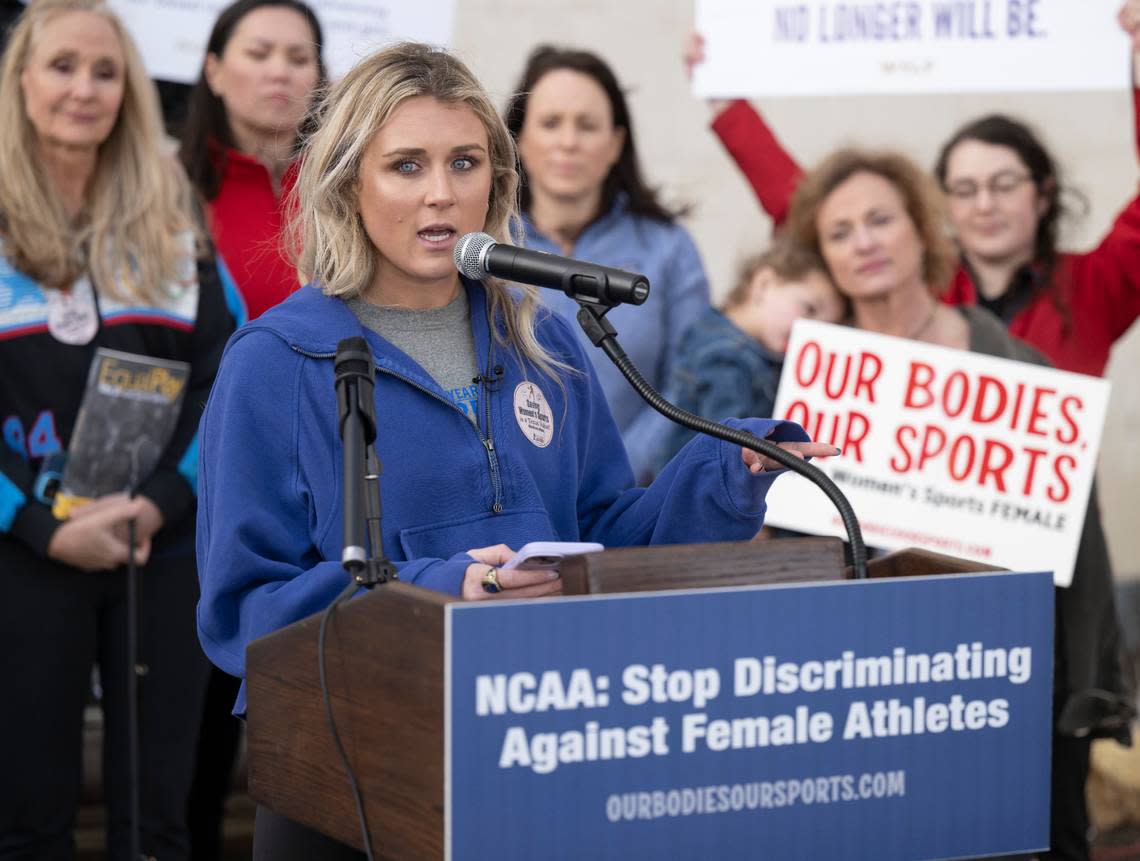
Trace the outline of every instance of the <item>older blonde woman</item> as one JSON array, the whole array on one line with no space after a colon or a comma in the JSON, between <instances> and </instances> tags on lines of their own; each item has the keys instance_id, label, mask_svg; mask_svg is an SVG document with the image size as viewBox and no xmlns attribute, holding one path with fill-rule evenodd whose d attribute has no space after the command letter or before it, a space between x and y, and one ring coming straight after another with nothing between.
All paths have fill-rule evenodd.
<instances>
[{"instance_id":1,"label":"older blonde woman","mask_svg":"<svg viewBox=\"0 0 1140 861\"><path fill-rule=\"evenodd\" d=\"M850 300L854 327L948 347L1041 364L1046 361L1032 348L1008 335L999 319L976 305L947 306L938 297L956 269L956 252L946 236L943 203L933 180L903 155L847 149L836 152L802 178L796 190L787 222L791 238L822 256L838 289ZM1057 723L1053 743L1051 849L1042 859L1088 859L1088 822L1084 797L1090 736L1109 735L1126 738L1131 708L1126 700L1117 653L1119 637L1108 557L1094 489L1087 512L1072 586L1057 590L1056 659L1054 677Z\"/></svg>"},{"instance_id":2,"label":"older blonde woman","mask_svg":"<svg viewBox=\"0 0 1140 861\"><path fill-rule=\"evenodd\" d=\"M94 662L100 665L105 717L105 770L109 854L121 858L127 850L126 599L122 566L128 559L127 522L135 520L138 530L137 560L145 564L140 656L149 668L141 698L141 834L143 851L164 858L186 857L185 808L197 721L207 666L194 641L195 582L193 548L197 423L226 338L233 328L213 255L204 250L188 182L164 143L157 98L135 48L117 18L98 0L33 0L13 30L0 74L0 362L4 378L0 394L0 654L5 655L5 704L0 717L0 857L66 858L73 854L72 826L80 784L82 718ZM140 476L133 499L123 492L102 496L62 521L52 516L49 473L70 442L95 347L189 362L192 375L176 429L152 474Z\"/></svg>"},{"instance_id":3,"label":"older blonde woman","mask_svg":"<svg viewBox=\"0 0 1140 861\"><path fill-rule=\"evenodd\" d=\"M228 349L203 422L199 561L203 596L199 614L201 639L209 655L224 671L241 676L248 641L328 606L345 585L340 575L342 503L332 359L339 339L363 335L376 359L377 450L383 465L383 543L404 581L474 599L535 597L559 593L561 583L544 572L502 571L493 595L482 588L484 578L520 545L531 540L591 540L614 546L752 537L761 524L773 463L707 438L686 446L650 488L637 488L613 418L577 337L566 321L539 308L533 289L461 279L451 256L459 236L480 229L504 240L516 201L515 153L511 137L482 88L458 59L425 46L404 43L365 59L336 86L322 109L320 128L307 146L297 187L302 270L313 283L241 330ZM260 857L335 856L343 847L314 848L300 827L260 810L255 852ZM760 436L806 440L794 424L756 421L749 426ZM789 441L784 446L808 455L835 453L831 446Z\"/></svg>"}]
</instances>

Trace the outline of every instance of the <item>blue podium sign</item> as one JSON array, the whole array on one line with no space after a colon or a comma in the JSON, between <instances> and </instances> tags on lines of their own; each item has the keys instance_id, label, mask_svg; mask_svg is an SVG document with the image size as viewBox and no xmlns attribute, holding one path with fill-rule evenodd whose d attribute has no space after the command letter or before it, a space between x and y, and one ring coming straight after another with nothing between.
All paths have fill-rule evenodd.
<instances>
[{"instance_id":1,"label":"blue podium sign","mask_svg":"<svg viewBox=\"0 0 1140 861\"><path fill-rule=\"evenodd\" d=\"M1053 587L1050 573L997 573L821 584L447 605L446 847L448 859L864 859L878 861L963 858L1041 849L1048 844L1052 661Z\"/></svg>"}]
</instances>

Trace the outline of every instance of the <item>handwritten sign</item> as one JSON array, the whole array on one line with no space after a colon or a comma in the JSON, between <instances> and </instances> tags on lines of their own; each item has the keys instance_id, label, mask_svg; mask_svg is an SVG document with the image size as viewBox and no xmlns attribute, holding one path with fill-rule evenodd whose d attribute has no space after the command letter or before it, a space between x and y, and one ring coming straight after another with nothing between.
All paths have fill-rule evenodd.
<instances>
[{"instance_id":1,"label":"handwritten sign","mask_svg":"<svg viewBox=\"0 0 1140 861\"><path fill-rule=\"evenodd\" d=\"M851 500L869 545L886 548L919 547L1007 567L1053 569L1057 586L1070 584L1092 483L1110 385L1102 379L810 321L798 321L793 331L773 414L800 423L814 439L840 446L843 455L818 462ZM840 521L820 491L797 475L781 476L769 493L767 523L810 533L844 536Z\"/></svg>"},{"instance_id":2,"label":"handwritten sign","mask_svg":"<svg viewBox=\"0 0 1140 861\"><path fill-rule=\"evenodd\" d=\"M1115 22L1120 0L864 0L793 2L786 0L696 0L696 29L704 36L707 59L694 73L694 92L701 97L727 97L902 93L1119 90L1128 85L1130 56L1127 40Z\"/></svg>"},{"instance_id":3,"label":"handwritten sign","mask_svg":"<svg viewBox=\"0 0 1140 861\"><path fill-rule=\"evenodd\" d=\"M334 80L342 76L362 57L389 42L399 39L411 39L444 46L450 43L455 0L425 0L415 3L402 3L389 0L308 0L320 21L323 31L325 60L330 77ZM123 20L135 41L151 76L163 80L191 83L197 81L204 58L207 41L217 15L232 0L110 0L110 5Z\"/></svg>"}]
</instances>

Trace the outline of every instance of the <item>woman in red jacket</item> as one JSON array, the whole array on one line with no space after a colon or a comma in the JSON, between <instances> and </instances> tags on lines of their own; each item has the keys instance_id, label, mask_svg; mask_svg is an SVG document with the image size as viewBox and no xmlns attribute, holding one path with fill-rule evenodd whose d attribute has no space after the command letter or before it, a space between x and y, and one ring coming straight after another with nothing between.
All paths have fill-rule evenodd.
<instances>
[{"instance_id":1,"label":"woman in red jacket","mask_svg":"<svg viewBox=\"0 0 1140 861\"><path fill-rule=\"evenodd\" d=\"M242 296L250 320L289 296L301 286L295 269L282 249L284 206L296 174L295 158L303 125L315 93L325 80L321 28L313 11L300 0L239 0L221 11L210 34L201 75L191 94L180 154L191 181L206 205L210 232ZM196 765L188 815L194 858L221 857L223 810L240 738L240 723L229 713L241 682L215 669L211 674L203 710Z\"/></svg>"},{"instance_id":2,"label":"woman in red jacket","mask_svg":"<svg viewBox=\"0 0 1140 861\"><path fill-rule=\"evenodd\" d=\"M947 196L949 218L962 252L962 261L943 299L953 304L980 304L997 315L1013 335L1038 348L1057 367L1092 375L1102 375L1112 346L1140 314L1140 196L1130 201L1096 249L1080 254L1059 253L1056 247L1057 224L1063 214L1057 170L1049 153L1025 124L996 114L966 124L942 148L934 171Z\"/></svg>"},{"instance_id":3,"label":"woman in red jacket","mask_svg":"<svg viewBox=\"0 0 1140 861\"><path fill-rule=\"evenodd\" d=\"M239 0L221 11L207 42L207 52L199 80L192 91L180 155L193 184L207 203L211 233L244 299L250 320L287 297L300 286L296 272L281 249L282 207L294 180L294 161L302 128L315 93L325 82L321 28L313 11L300 0Z\"/></svg>"},{"instance_id":4,"label":"woman in red jacket","mask_svg":"<svg viewBox=\"0 0 1140 861\"><path fill-rule=\"evenodd\" d=\"M961 253L961 263L943 300L956 304L981 304L997 314L1013 335L1037 348L1058 368L1094 375L1102 375L1112 345L1140 315L1140 196L1131 200L1097 248L1082 254L1060 253L1056 247L1057 222L1063 213L1059 197L1060 184L1053 158L1025 125L1005 117L991 116L972 122L956 132L942 150L935 171L949 200L949 216ZM783 222L802 170L747 101L712 102L716 114L712 127L750 182L763 207L778 225ZM1140 0L1127 0L1118 15L1122 27L1132 37L1134 50L1140 49ZM1134 113L1140 120L1140 71L1133 89ZM689 62L700 61L699 40L695 40L685 55Z\"/></svg>"}]
</instances>

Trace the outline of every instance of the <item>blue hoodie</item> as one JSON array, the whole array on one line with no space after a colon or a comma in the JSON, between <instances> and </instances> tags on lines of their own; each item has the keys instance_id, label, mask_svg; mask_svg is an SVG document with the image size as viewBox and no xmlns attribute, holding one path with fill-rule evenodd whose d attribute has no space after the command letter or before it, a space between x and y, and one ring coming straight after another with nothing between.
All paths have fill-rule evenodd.
<instances>
[{"instance_id":1,"label":"blue hoodie","mask_svg":"<svg viewBox=\"0 0 1140 861\"><path fill-rule=\"evenodd\" d=\"M635 488L629 461L593 369L568 322L548 311L539 312L538 339L552 355L579 371L560 374L560 384L492 338L486 294L478 282L465 282L481 378L477 427L426 372L407 355L362 325L343 302L308 286L238 331L229 342L201 424L197 551L202 595L198 611L199 638L211 660L227 673L242 677L247 643L327 607L348 582L341 564L343 503L333 359L340 338L365 336L376 360L377 453L382 465L383 550L395 563L402 581L458 595L473 548L503 543L515 548L534 540L595 541L611 546L750 539L763 523L765 494L775 474L750 475L737 447L708 438L698 438L681 450L649 488ZM549 433L525 431L528 387L539 388L554 419ZM751 420L744 425L758 435L780 440L807 440L803 430L791 423ZM234 711L245 710L244 686Z\"/></svg>"}]
</instances>

